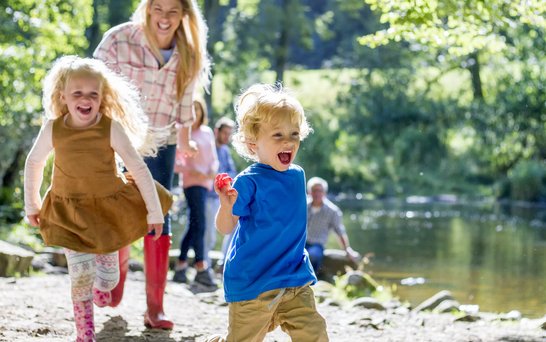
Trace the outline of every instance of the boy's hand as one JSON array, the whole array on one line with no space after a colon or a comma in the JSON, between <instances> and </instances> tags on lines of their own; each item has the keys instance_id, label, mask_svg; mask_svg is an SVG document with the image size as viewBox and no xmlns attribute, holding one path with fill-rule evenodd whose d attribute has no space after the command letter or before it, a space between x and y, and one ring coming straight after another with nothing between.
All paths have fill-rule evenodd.
<instances>
[{"instance_id":1,"label":"boy's hand","mask_svg":"<svg viewBox=\"0 0 546 342\"><path fill-rule=\"evenodd\" d=\"M38 227L40 226L40 221L39 214L33 214L31 215L27 215L28 222L29 222L31 226Z\"/></svg>"},{"instance_id":2,"label":"boy's hand","mask_svg":"<svg viewBox=\"0 0 546 342\"><path fill-rule=\"evenodd\" d=\"M226 173L221 173L217 175L216 174L214 185L215 183L215 191L216 189L216 188L221 191L225 186L228 186L228 190L231 186L231 184L232 178Z\"/></svg>"},{"instance_id":3,"label":"boy's hand","mask_svg":"<svg viewBox=\"0 0 546 342\"><path fill-rule=\"evenodd\" d=\"M153 240L156 240L160 238L158 237L161 237L163 229L163 224L161 223L154 223L152 224L148 224L148 232L152 232L152 231L156 232L154 234Z\"/></svg>"},{"instance_id":4,"label":"boy's hand","mask_svg":"<svg viewBox=\"0 0 546 342\"><path fill-rule=\"evenodd\" d=\"M215 192L219 195L221 203L227 199L229 204L232 205L234 204L238 194L237 192L231 185L232 178L226 173L219 173L215 178L214 184L214 188Z\"/></svg>"}]
</instances>

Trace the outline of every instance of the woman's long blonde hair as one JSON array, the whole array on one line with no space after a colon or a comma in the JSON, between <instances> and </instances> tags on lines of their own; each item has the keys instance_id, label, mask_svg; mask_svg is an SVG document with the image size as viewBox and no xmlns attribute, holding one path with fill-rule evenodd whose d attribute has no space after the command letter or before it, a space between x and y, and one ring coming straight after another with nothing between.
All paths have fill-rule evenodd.
<instances>
[{"instance_id":1,"label":"woman's long blonde hair","mask_svg":"<svg viewBox=\"0 0 546 342\"><path fill-rule=\"evenodd\" d=\"M207 91L210 84L210 69L211 63L207 51L207 39L208 29L198 6L195 0L180 0L183 11L183 18L175 34L176 47L180 57L178 65L176 80L177 92L177 99L181 99L184 94L185 88L194 80L199 80ZM148 12L152 4L153 0L142 0L132 16L132 21L142 25L145 35L156 58L164 64L164 60L159 50L158 43L153 33L150 29L150 16Z\"/></svg>"},{"instance_id":2,"label":"woman's long blonde hair","mask_svg":"<svg viewBox=\"0 0 546 342\"><path fill-rule=\"evenodd\" d=\"M158 148L163 144L169 132L148 127L148 118L140 104L140 97L139 92L130 82L113 72L100 60L75 56L63 56L55 61L53 66L46 76L43 83L43 105L46 117L50 119L54 119L68 114L68 109L61 99L62 93L65 89L67 82L74 77L93 77L100 81L101 101L99 113L119 122L124 128L132 144L142 156L155 156Z\"/></svg>"}]
</instances>

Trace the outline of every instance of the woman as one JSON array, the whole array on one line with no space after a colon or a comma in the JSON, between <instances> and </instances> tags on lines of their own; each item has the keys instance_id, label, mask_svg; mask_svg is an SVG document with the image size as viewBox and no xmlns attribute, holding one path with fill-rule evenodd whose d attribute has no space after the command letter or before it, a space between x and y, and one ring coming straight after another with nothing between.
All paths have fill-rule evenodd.
<instances>
[{"instance_id":1,"label":"woman","mask_svg":"<svg viewBox=\"0 0 546 342\"><path fill-rule=\"evenodd\" d=\"M114 27L107 31L94 53L94 57L103 60L109 67L131 79L134 85L140 89L143 105L149 120L149 124L154 127L171 127L171 133L166 144L159 151L157 156L145 160L154 178L166 188L171 190L177 139L179 134L179 152L192 157L197 151L196 144L190 141L191 126L194 120L193 100L196 84L199 80L204 87L208 87L210 64L206 51L207 28L195 0L142 0L132 17L131 21ZM146 280L147 308L144 319L145 325L150 328L173 329L173 322L167 319L163 311L163 298L168 268L168 254L171 243L170 217L166 215L161 238L153 242L151 234L144 238L144 252ZM120 251L120 282L112 292L112 306L116 306L121 301L129 254L129 245Z\"/></svg>"},{"instance_id":2,"label":"woman","mask_svg":"<svg viewBox=\"0 0 546 342\"><path fill-rule=\"evenodd\" d=\"M180 254L175 269L174 281L182 283L187 281L186 275L188 250L192 247L195 253L195 267L197 271L194 282L207 286L215 287L216 283L207 258L208 253L213 246L211 245L216 236L216 229L209 232L214 238L206 235L208 223L205 216L205 207L207 194L213 187L213 181L218 169L218 160L214 135L213 131L208 125L206 105L203 101L199 100L194 102L195 107L196 119L192 127L191 138L198 145L199 153L196 157L188 158L178 154L176 161L175 171L179 173L187 203L188 217L188 228L180 243Z\"/></svg>"}]
</instances>

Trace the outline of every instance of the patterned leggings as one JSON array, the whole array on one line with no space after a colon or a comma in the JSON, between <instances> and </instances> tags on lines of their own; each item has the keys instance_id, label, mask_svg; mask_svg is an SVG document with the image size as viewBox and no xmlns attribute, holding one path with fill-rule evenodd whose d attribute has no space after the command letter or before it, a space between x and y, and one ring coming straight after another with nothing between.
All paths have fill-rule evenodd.
<instances>
[{"instance_id":1,"label":"patterned leggings","mask_svg":"<svg viewBox=\"0 0 546 342\"><path fill-rule=\"evenodd\" d=\"M65 248L64 251L67 259L68 269L71 281L71 294L73 302L80 301L84 301L93 299L93 287L101 291L111 291L117 284L119 280L118 252L107 254L93 254L76 252Z\"/></svg>"}]
</instances>

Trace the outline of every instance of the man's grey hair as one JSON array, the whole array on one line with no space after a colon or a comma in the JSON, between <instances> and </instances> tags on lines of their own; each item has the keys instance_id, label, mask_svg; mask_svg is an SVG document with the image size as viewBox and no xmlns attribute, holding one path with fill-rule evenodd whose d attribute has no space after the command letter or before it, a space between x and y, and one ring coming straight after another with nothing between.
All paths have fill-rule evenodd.
<instances>
[{"instance_id":1,"label":"man's grey hair","mask_svg":"<svg viewBox=\"0 0 546 342\"><path fill-rule=\"evenodd\" d=\"M307 183L307 191L310 192L311 192L312 187L318 184L319 185L321 185L324 190L325 193L329 192L328 191L328 185L327 181L319 177L313 177L309 179Z\"/></svg>"},{"instance_id":2,"label":"man's grey hair","mask_svg":"<svg viewBox=\"0 0 546 342\"><path fill-rule=\"evenodd\" d=\"M234 120L233 120L228 117L224 116L225 117L222 117L216 122L215 127L216 129L220 130L225 127L234 128L235 128L236 124Z\"/></svg>"}]
</instances>

